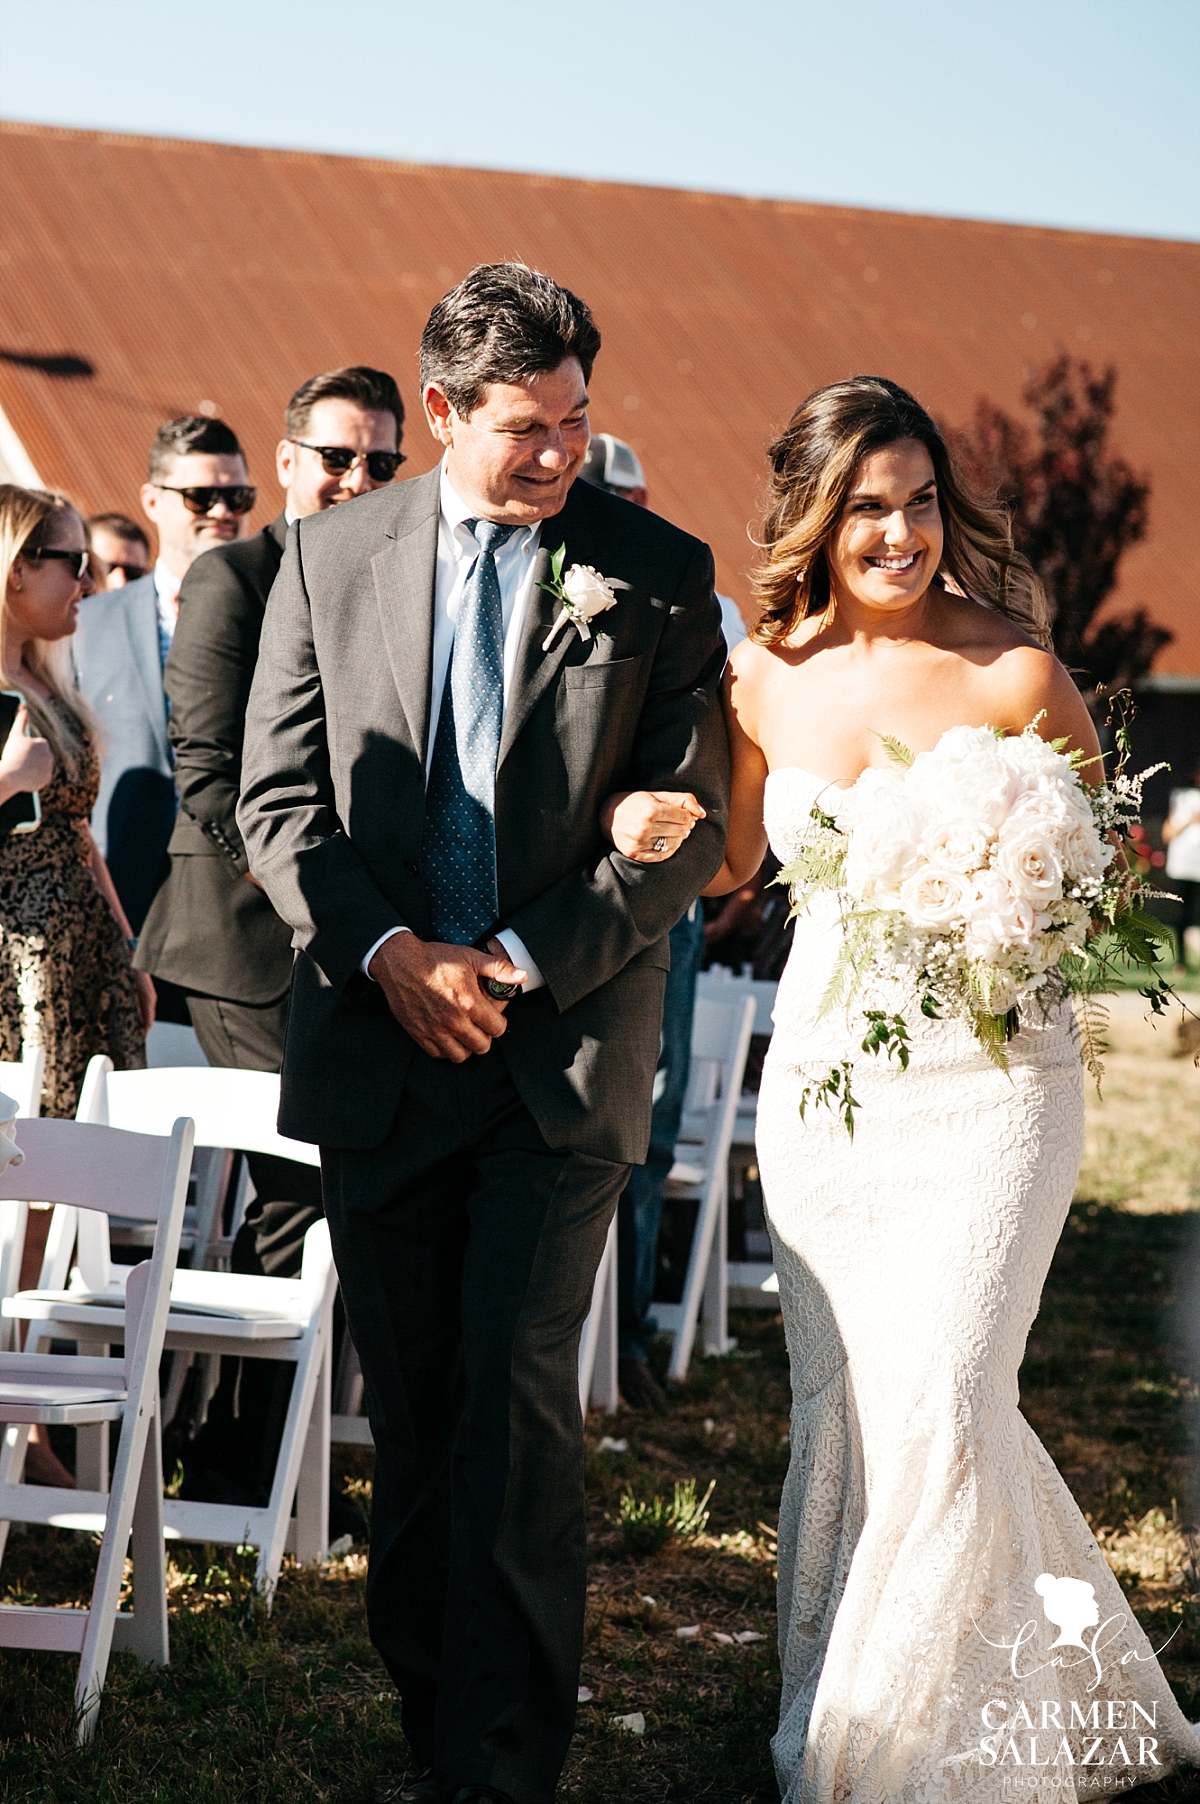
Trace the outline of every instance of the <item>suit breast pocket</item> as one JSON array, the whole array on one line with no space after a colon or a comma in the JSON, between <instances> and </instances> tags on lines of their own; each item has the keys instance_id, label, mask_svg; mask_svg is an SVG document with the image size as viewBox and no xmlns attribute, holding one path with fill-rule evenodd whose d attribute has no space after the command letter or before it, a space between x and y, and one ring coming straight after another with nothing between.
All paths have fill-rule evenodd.
<instances>
[{"instance_id":1,"label":"suit breast pocket","mask_svg":"<svg viewBox=\"0 0 1200 1804\"><path fill-rule=\"evenodd\" d=\"M628 658L567 667L564 672L565 687L572 690L591 689L602 689L610 692L637 682L645 662L641 655Z\"/></svg>"}]
</instances>

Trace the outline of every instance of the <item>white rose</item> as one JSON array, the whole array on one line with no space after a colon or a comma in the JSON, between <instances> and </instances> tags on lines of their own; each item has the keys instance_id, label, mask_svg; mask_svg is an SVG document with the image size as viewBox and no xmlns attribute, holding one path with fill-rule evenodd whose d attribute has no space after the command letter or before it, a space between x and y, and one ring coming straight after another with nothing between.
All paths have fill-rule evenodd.
<instances>
[{"instance_id":1,"label":"white rose","mask_svg":"<svg viewBox=\"0 0 1200 1804\"><path fill-rule=\"evenodd\" d=\"M970 891L963 910L966 925L964 948L969 959L995 962L1015 947L1027 947L1052 923L1052 915L1036 908L1028 896L1019 893L1000 869L990 869L976 874L971 881Z\"/></svg>"},{"instance_id":2,"label":"white rose","mask_svg":"<svg viewBox=\"0 0 1200 1804\"><path fill-rule=\"evenodd\" d=\"M989 728L959 727L946 732L932 752L918 754L908 772L909 793L926 804L932 814L939 818L971 820L997 831L1020 793L1016 777L1002 753L1002 746Z\"/></svg>"},{"instance_id":3,"label":"white rose","mask_svg":"<svg viewBox=\"0 0 1200 1804\"><path fill-rule=\"evenodd\" d=\"M1019 819L1006 824L1001 831L994 862L996 868L1008 881L1016 893L1034 903L1043 905L1061 898L1063 873L1059 839L1055 832L1036 819Z\"/></svg>"},{"instance_id":4,"label":"white rose","mask_svg":"<svg viewBox=\"0 0 1200 1804\"><path fill-rule=\"evenodd\" d=\"M570 606L570 611L574 619L586 622L616 605L617 597L613 592L609 579L605 579L593 567L574 565L564 576L562 586Z\"/></svg>"},{"instance_id":5,"label":"white rose","mask_svg":"<svg viewBox=\"0 0 1200 1804\"><path fill-rule=\"evenodd\" d=\"M1115 857L1115 848L1103 839L1091 819L1072 827L1064 837L1063 862L1065 870L1073 878L1100 878Z\"/></svg>"},{"instance_id":6,"label":"white rose","mask_svg":"<svg viewBox=\"0 0 1200 1804\"><path fill-rule=\"evenodd\" d=\"M922 841L922 852L931 864L968 874L985 864L994 836L987 824L978 820L938 820L927 830Z\"/></svg>"},{"instance_id":7,"label":"white rose","mask_svg":"<svg viewBox=\"0 0 1200 1804\"><path fill-rule=\"evenodd\" d=\"M848 890L864 899L880 901L886 893L893 892L919 862L919 848L926 816L906 798L903 772L871 768L861 775L851 794L848 817L851 829L844 879Z\"/></svg>"},{"instance_id":8,"label":"white rose","mask_svg":"<svg viewBox=\"0 0 1200 1804\"><path fill-rule=\"evenodd\" d=\"M957 871L927 864L922 866L902 883L899 894L901 908L919 926L931 929L946 926L961 918L970 890L967 879Z\"/></svg>"}]
</instances>

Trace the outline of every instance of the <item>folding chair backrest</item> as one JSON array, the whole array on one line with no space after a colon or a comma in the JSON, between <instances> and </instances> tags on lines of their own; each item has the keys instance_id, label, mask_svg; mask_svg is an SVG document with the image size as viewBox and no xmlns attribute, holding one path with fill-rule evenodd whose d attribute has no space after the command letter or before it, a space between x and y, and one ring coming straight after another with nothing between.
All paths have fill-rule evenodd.
<instances>
[{"instance_id":1,"label":"folding chair backrest","mask_svg":"<svg viewBox=\"0 0 1200 1804\"><path fill-rule=\"evenodd\" d=\"M0 1091L17 1103L18 1118L28 1118L39 1114L46 1053L39 1047L20 1062L0 1061ZM28 1218L28 1204L23 1201L0 1201L0 1298L13 1294L18 1286ZM7 1345L8 1326L0 1324L0 1350Z\"/></svg>"},{"instance_id":2,"label":"folding chair backrest","mask_svg":"<svg viewBox=\"0 0 1200 1804\"><path fill-rule=\"evenodd\" d=\"M92 1208L83 1212L61 1203L54 1208L36 1289L60 1290L66 1287L74 1253L81 1280L87 1290L98 1292L108 1289L112 1276L110 1240L107 1215ZM88 1062L74 1119L80 1122L102 1121L101 1108L106 1075L112 1070L112 1060L103 1055L96 1055Z\"/></svg>"},{"instance_id":3,"label":"folding chair backrest","mask_svg":"<svg viewBox=\"0 0 1200 1804\"><path fill-rule=\"evenodd\" d=\"M737 976L722 967L714 967L698 975L696 992L697 1000L731 1001L748 995L755 1001L756 1011L753 1032L757 1035L770 1035L773 1027L772 1017L778 986L776 982Z\"/></svg>"},{"instance_id":4,"label":"folding chair backrest","mask_svg":"<svg viewBox=\"0 0 1200 1804\"><path fill-rule=\"evenodd\" d=\"M191 1120L176 1119L169 1138L127 1132L95 1124L53 1119L33 1119L22 1123L18 1140L25 1157L23 1165L10 1164L0 1176L0 1200L46 1201L72 1209L120 1215L157 1224L147 1280L154 1304L139 1323L135 1345L126 1347L126 1366L131 1369L144 1357L152 1336L161 1344L182 1223L193 1137Z\"/></svg>"},{"instance_id":5,"label":"folding chair backrest","mask_svg":"<svg viewBox=\"0 0 1200 1804\"><path fill-rule=\"evenodd\" d=\"M196 1146L230 1148L272 1155L311 1165L320 1165L317 1147L280 1136L275 1126L279 1105L280 1079L275 1073L207 1067L182 1066L119 1072L108 1069L96 1084L86 1118L142 1133L167 1134L175 1118L184 1112L194 1120Z\"/></svg>"},{"instance_id":6,"label":"folding chair backrest","mask_svg":"<svg viewBox=\"0 0 1200 1804\"><path fill-rule=\"evenodd\" d=\"M44 1049L38 1048L30 1051L21 1062L0 1061L0 1091L17 1102L19 1117L30 1117L39 1115L46 1056Z\"/></svg>"},{"instance_id":7,"label":"folding chair backrest","mask_svg":"<svg viewBox=\"0 0 1200 1804\"><path fill-rule=\"evenodd\" d=\"M167 1135L175 1118L186 1114L195 1122L195 1146L203 1151L194 1164L196 1203L188 1218L193 1264L203 1264L214 1233L220 1234L220 1214L233 1168L221 1155L222 1148L265 1153L307 1164L319 1164L317 1148L279 1136L275 1126L279 1105L279 1076L272 1073L188 1065L115 1072L110 1059L98 1055L89 1062L76 1118L142 1133ZM115 1275L110 1262L107 1222L80 1217L76 1260L82 1280L90 1290L105 1289Z\"/></svg>"},{"instance_id":8,"label":"folding chair backrest","mask_svg":"<svg viewBox=\"0 0 1200 1804\"><path fill-rule=\"evenodd\" d=\"M716 1103L726 1097L746 1012L746 997L738 989L725 1001L697 995L693 1023L688 1086L684 1109L685 1123L690 1127L698 1126L699 1118Z\"/></svg>"}]
</instances>

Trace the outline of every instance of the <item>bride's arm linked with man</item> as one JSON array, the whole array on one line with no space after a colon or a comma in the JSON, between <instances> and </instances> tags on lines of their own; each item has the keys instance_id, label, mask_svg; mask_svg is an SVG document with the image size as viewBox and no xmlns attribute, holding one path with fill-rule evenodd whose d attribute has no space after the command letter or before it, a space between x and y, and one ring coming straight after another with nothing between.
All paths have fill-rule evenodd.
<instances>
[{"instance_id":1,"label":"bride's arm linked with man","mask_svg":"<svg viewBox=\"0 0 1200 1804\"><path fill-rule=\"evenodd\" d=\"M726 893L757 872L767 846L791 865L821 819L853 833L856 783L900 745L919 758L955 729L1035 730L1085 763L1100 751L1079 691L1051 652L1045 598L1002 513L968 492L930 415L894 382L859 376L808 396L773 446L756 627L727 665L709 548L646 511L577 479L589 443L587 386L601 338L586 304L543 274L506 263L476 268L434 307L421 343L422 407L443 457L432 473L293 524L267 612L247 720L240 822L252 867L298 949L282 1076L281 1131L320 1144L325 1204L376 1446L367 1605L371 1637L396 1685L414 1766L395 1795L406 1804L552 1804L573 1729L582 1641L586 1552L576 1352L607 1230L630 1167L646 1156L670 931L700 892ZM1013 1022L999 1061L960 1018L922 1011L889 965L868 959L850 1003L826 1005L844 940L839 892L821 888L799 917L759 1099L758 1150L792 1360L791 1462L780 1510L781 1720L773 1751L786 1804L984 1804L1033 1764L1069 1798L1157 1777L1200 1759L1200 1748L1054 1465L1018 1413L1016 1373L1076 1177L1083 1135L1080 1048L1066 997L1051 986ZM866 1060L853 1139L833 1111L803 1110L812 1074L847 1067L863 1038L863 1009L908 1021L911 1058ZM1071 1578L1093 1597L1107 1656L1052 1654L1041 1606ZM993 801L968 787L952 845L986 846ZM1154 1726L1137 1738L1087 1733L1098 1713ZM1032 875L1054 888L1053 855Z\"/></svg>"}]
</instances>

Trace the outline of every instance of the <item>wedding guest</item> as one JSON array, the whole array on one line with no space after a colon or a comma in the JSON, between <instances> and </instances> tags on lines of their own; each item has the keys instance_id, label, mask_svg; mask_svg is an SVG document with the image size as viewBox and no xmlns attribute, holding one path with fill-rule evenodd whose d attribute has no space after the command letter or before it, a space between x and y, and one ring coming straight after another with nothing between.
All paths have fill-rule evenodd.
<instances>
[{"instance_id":1,"label":"wedding guest","mask_svg":"<svg viewBox=\"0 0 1200 1804\"><path fill-rule=\"evenodd\" d=\"M152 572L94 596L82 608L74 646L80 689L101 726L104 747L100 789L93 818L94 831L135 934L139 932L163 872L165 850L174 822L176 803L162 671L175 629L180 583L201 551L239 538L256 496L237 437L223 421L200 416L185 416L160 426L150 449L148 479L141 491L142 508L158 533L159 551Z\"/></svg>"},{"instance_id":2,"label":"wedding guest","mask_svg":"<svg viewBox=\"0 0 1200 1804\"><path fill-rule=\"evenodd\" d=\"M643 507L648 507L648 489L644 472L637 454L630 445L607 432L593 435L580 472L581 478Z\"/></svg>"},{"instance_id":3,"label":"wedding guest","mask_svg":"<svg viewBox=\"0 0 1200 1804\"><path fill-rule=\"evenodd\" d=\"M181 809L169 845L169 872L146 919L137 954L139 967L180 987L203 1050L213 1065L271 1071L280 1069L293 959L291 931L250 876L235 812L241 781L243 724L266 602L281 562L290 522L345 504L392 481L403 459L399 448L405 411L393 376L368 367L347 367L313 376L293 394L285 413L285 434L277 449L277 474L285 503L275 520L252 538L208 551L190 566L179 591L179 622L165 670ZM240 1373L231 1360L188 1468L185 1493L213 1501L266 1502L279 1434L263 1428L274 1407L269 1397L292 1369L277 1362L249 1361ZM319 1174L313 1167L254 1153L248 1159L256 1194L233 1252L233 1270L292 1277L300 1270L304 1234L322 1212ZM331 1506L331 1527L338 1529L339 1507Z\"/></svg>"},{"instance_id":4,"label":"wedding guest","mask_svg":"<svg viewBox=\"0 0 1200 1804\"><path fill-rule=\"evenodd\" d=\"M100 783L96 720L71 678L69 643L81 601L90 591L86 528L78 513L63 496L0 484L0 687L21 693L22 705L0 755L0 803L30 791L40 797L40 826L0 838L0 1058L15 1061L38 1046L47 1054L42 1113L63 1118L74 1114L87 1061L104 1052L123 1070L145 1065L144 1036L154 1018L154 987L129 966L130 925L87 821ZM33 1483L71 1482L37 1430L25 1466ZM38 1213L32 1221L27 1248L31 1268L38 1264L50 1215Z\"/></svg>"},{"instance_id":5,"label":"wedding guest","mask_svg":"<svg viewBox=\"0 0 1200 1804\"><path fill-rule=\"evenodd\" d=\"M1200 958L1200 765L1192 774L1192 785L1171 792L1168 817L1162 828L1162 838L1167 848L1165 874L1172 890L1179 895L1182 905L1180 940L1180 967L1185 969L1187 955L1195 962Z\"/></svg>"},{"instance_id":6,"label":"wedding guest","mask_svg":"<svg viewBox=\"0 0 1200 1804\"><path fill-rule=\"evenodd\" d=\"M96 591L117 589L139 580L150 571L151 561L149 538L142 527L121 512L111 512L90 516L86 523L89 536L90 567Z\"/></svg>"},{"instance_id":7,"label":"wedding guest","mask_svg":"<svg viewBox=\"0 0 1200 1804\"><path fill-rule=\"evenodd\" d=\"M637 454L629 444L608 433L594 434L581 473L583 479L644 507L648 507L648 488L644 471ZM722 630L729 650L747 636L747 627L733 598L717 593L717 599L721 609Z\"/></svg>"}]
</instances>

